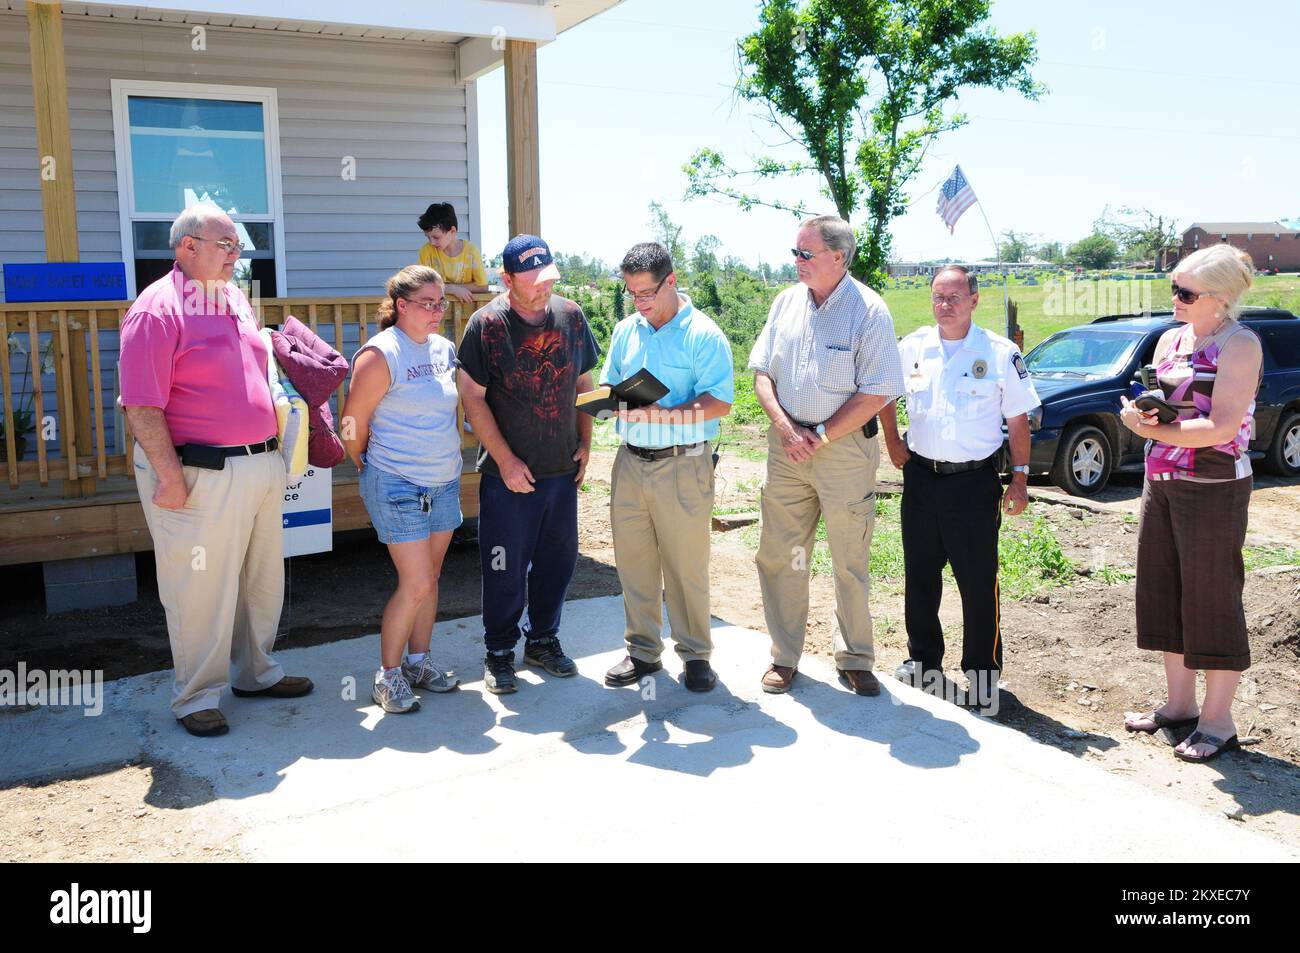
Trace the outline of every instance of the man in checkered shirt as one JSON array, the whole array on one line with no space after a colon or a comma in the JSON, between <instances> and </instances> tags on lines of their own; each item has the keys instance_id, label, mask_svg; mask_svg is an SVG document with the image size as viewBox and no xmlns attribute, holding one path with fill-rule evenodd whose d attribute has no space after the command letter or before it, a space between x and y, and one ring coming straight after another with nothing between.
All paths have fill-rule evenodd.
<instances>
[{"instance_id":1,"label":"man in checkered shirt","mask_svg":"<svg viewBox=\"0 0 1300 953\"><path fill-rule=\"evenodd\" d=\"M904 392L904 379L891 316L881 297L848 274L856 242L849 223L833 216L817 216L801 224L793 251L800 283L778 294L749 358L757 398L770 419L766 482L762 494L762 531L757 563L774 664L761 679L765 692L787 692L797 672L807 627L810 561L819 517L824 517L835 577L836 605L835 663L842 677L858 695L878 695L881 687L873 673L874 651L869 605L869 551L874 519L876 473L880 458L875 414Z\"/></svg>"}]
</instances>

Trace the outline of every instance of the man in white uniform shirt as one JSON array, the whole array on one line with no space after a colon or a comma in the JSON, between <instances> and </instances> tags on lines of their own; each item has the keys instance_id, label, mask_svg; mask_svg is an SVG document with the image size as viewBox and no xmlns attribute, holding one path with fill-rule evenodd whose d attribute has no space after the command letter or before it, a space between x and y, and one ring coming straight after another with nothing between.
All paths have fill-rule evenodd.
<instances>
[{"instance_id":1,"label":"man in white uniform shirt","mask_svg":"<svg viewBox=\"0 0 1300 953\"><path fill-rule=\"evenodd\" d=\"M778 294L749 357L749 368L755 371L755 394L770 420L767 469L761 504L762 532L756 561L774 662L762 678L763 691L780 694L790 689L804 645L809 604L808 573L819 517L824 519L835 579L836 606L835 661L841 676L858 695L878 695L881 687L872 671L874 651L869 603L869 552L875 512L875 482L879 459L876 413L903 393L903 377L890 314L880 296L848 274L856 242L849 224L833 216L819 216L801 223L793 252L800 283Z\"/></svg>"},{"instance_id":2,"label":"man in white uniform shirt","mask_svg":"<svg viewBox=\"0 0 1300 953\"><path fill-rule=\"evenodd\" d=\"M1040 403L1016 344L973 324L972 315L979 302L977 277L960 266L947 266L934 274L931 285L935 324L913 332L900 342L909 423L904 444L892 403L880 415L890 460L903 471L902 528L905 563L905 611L909 659L898 669L898 677L919 687L942 684L943 635L939 617L943 566L950 563L961 595L963 610L963 649L961 668L970 678L970 704L996 712L997 683L1004 662L999 624L998 537L1002 514L1015 515L1026 509L1030 432L1027 413ZM1014 475L1004 494L995 459L1003 443L1002 422L1006 420Z\"/></svg>"}]
</instances>

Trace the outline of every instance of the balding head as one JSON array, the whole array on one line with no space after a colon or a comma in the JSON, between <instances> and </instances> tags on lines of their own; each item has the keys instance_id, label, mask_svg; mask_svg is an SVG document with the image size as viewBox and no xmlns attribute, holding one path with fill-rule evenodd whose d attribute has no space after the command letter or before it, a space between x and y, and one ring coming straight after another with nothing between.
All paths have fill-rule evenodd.
<instances>
[{"instance_id":1,"label":"balding head","mask_svg":"<svg viewBox=\"0 0 1300 953\"><path fill-rule=\"evenodd\" d=\"M225 250L218 242L240 243L238 232L228 215L211 203L198 203L185 209L172 224L170 235L170 243L182 272L189 278L220 287L232 279L235 265L239 257L239 253Z\"/></svg>"}]
</instances>

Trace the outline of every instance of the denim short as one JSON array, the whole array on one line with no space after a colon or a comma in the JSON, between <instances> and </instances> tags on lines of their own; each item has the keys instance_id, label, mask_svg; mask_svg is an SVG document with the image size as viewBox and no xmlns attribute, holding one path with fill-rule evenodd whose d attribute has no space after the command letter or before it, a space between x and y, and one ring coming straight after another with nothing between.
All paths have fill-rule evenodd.
<instances>
[{"instance_id":1,"label":"denim short","mask_svg":"<svg viewBox=\"0 0 1300 953\"><path fill-rule=\"evenodd\" d=\"M360 477L360 495L380 541L385 544L401 543L424 540L434 533L455 530L462 522L459 479L435 486L418 486L396 475L369 465L362 470Z\"/></svg>"}]
</instances>

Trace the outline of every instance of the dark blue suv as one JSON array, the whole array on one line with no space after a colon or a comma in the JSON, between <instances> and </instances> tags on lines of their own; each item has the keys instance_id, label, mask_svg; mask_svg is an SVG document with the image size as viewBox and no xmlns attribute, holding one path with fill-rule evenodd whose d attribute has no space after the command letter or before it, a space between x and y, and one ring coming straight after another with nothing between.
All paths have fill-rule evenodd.
<instances>
[{"instance_id":1,"label":"dark blue suv","mask_svg":"<svg viewBox=\"0 0 1300 953\"><path fill-rule=\"evenodd\" d=\"M1145 442L1119 423L1120 402L1139 367L1151 362L1159 336L1176 324L1169 310L1136 316L1106 317L1052 334L1024 357L1043 405L1030 414L1032 435L1031 474L1049 473L1053 482L1072 495L1091 495L1103 489L1113 471L1143 471ZM1255 434L1250 446L1251 459L1262 459L1272 471L1287 476L1300 475L1300 319L1289 311L1269 308L1246 308L1239 319L1261 337L1264 355L1263 378L1256 403Z\"/></svg>"}]
</instances>

